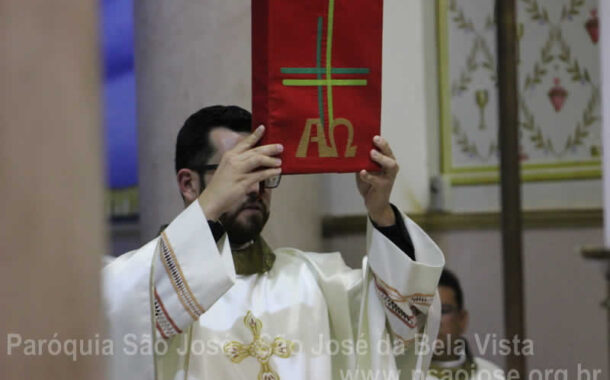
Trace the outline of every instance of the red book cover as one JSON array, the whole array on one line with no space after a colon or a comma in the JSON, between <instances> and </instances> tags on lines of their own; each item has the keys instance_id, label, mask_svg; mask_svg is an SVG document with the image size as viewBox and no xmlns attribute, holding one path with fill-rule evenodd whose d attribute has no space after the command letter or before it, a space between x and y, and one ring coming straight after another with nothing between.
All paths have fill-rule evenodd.
<instances>
[{"instance_id":1,"label":"red book cover","mask_svg":"<svg viewBox=\"0 0 610 380\"><path fill-rule=\"evenodd\" d=\"M364 169L374 171L379 167L371 161L372 138L380 132L383 0L252 0L252 39L253 127L264 124L267 130L261 144L280 143L284 145L282 174L336 172L354 172Z\"/></svg>"}]
</instances>

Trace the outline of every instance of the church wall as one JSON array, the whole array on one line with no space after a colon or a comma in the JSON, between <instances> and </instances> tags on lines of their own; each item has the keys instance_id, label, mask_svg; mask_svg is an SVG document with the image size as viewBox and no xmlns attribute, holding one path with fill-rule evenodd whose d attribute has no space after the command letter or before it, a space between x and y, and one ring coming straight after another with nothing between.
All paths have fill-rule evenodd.
<instances>
[{"instance_id":1,"label":"church wall","mask_svg":"<svg viewBox=\"0 0 610 380\"><path fill-rule=\"evenodd\" d=\"M135 61L139 162L140 223L142 230L142 239L148 240L154 237L160 226L170 221L183 207L175 178L174 166L174 150L177 133L186 118L201 107L216 104L237 104L249 108L250 100L250 23L249 2L230 2L219 0L200 2L179 0L166 2L138 1L134 3L135 33Z\"/></svg>"},{"instance_id":2,"label":"church wall","mask_svg":"<svg viewBox=\"0 0 610 380\"><path fill-rule=\"evenodd\" d=\"M136 2L136 68L138 79L138 101L142 238L146 240L153 236L160 224L169 221L182 207L172 170L175 135L187 115L204 104L233 103L250 108L250 24L249 1L231 2L216 0L193 2L179 0L170 2ZM385 0L382 135L390 140L401 169L392 199L401 209L417 214L426 212L430 202L428 180L438 173L438 119L434 1ZM525 234L525 257L527 332L535 341L535 356L529 359L530 368L567 368L572 371L581 359L584 366L607 368L605 311L599 307L605 288L602 273L582 260L574 248L601 242L601 228L529 230ZM355 186L353 173L303 176L286 176L273 196L272 215L264 235L272 246L294 246L309 250L342 251L349 266L360 266L365 240L363 234L345 235L321 239L321 216L362 215L365 210ZM448 264L462 279L471 316L471 332L503 334L500 232L493 230L433 232L432 236L446 253ZM459 211L497 210L497 187L463 188L454 194L453 203ZM562 188L562 184L551 184L532 191L542 196L531 201L528 195L523 202L536 206ZM569 204L580 207L598 207L602 199L596 191L578 192L570 193L580 193L581 204ZM563 197L557 195L555 204L547 204L544 208L553 208ZM501 358L484 355L503 365ZM175 22L176 14L180 14L180 23Z\"/></svg>"},{"instance_id":3,"label":"church wall","mask_svg":"<svg viewBox=\"0 0 610 380\"><path fill-rule=\"evenodd\" d=\"M435 127L438 123L437 110L436 54L434 1L424 0L411 1L395 0L385 0L384 5L383 68L383 78L381 135L389 140L401 169L398 175L392 200L400 208L410 212L423 213L428 206L429 198L428 182L432 169L438 166L436 155L429 150L434 150L437 132ZM322 191L322 207L329 215L349 215L362 214L364 210L361 199L355 188L353 174L333 174L324 176Z\"/></svg>"},{"instance_id":4,"label":"church wall","mask_svg":"<svg viewBox=\"0 0 610 380\"><path fill-rule=\"evenodd\" d=\"M601 378L608 379L607 346L608 348L607 311L601 304L606 298L606 284L603 271L595 264L582 258L580 248L585 245L602 246L602 228L588 229L573 228L553 231L539 230L526 231L524 235L524 255L526 314L526 333L536 342L536 356L531 361L530 368L568 368L572 374L580 363L583 368L603 368L603 374Z\"/></svg>"}]
</instances>

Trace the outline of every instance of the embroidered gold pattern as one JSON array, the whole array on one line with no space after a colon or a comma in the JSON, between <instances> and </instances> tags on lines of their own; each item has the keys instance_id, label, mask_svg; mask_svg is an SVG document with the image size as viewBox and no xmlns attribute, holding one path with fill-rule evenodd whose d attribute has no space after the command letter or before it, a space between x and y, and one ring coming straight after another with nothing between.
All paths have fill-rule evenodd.
<instances>
[{"instance_id":1,"label":"embroidered gold pattern","mask_svg":"<svg viewBox=\"0 0 610 380\"><path fill-rule=\"evenodd\" d=\"M373 274L376 293L386 309L411 329L415 329L423 322L422 318L422 311L415 306L425 307L426 308L430 306L433 300L434 295L417 293L410 295L403 295L398 291Z\"/></svg>"},{"instance_id":2,"label":"embroidered gold pattern","mask_svg":"<svg viewBox=\"0 0 610 380\"><path fill-rule=\"evenodd\" d=\"M155 287L154 292L154 310L157 328L159 332L164 339L167 339L172 336L182 332L175 323L167 311Z\"/></svg>"},{"instance_id":3,"label":"embroidered gold pattern","mask_svg":"<svg viewBox=\"0 0 610 380\"><path fill-rule=\"evenodd\" d=\"M283 358L289 358L293 353L293 342L283 338L276 337L271 344L260 336L262 328L262 322L256 318L249 310L247 314L244 318L244 324L251 330L253 337L252 343L244 344L236 341L232 341L226 344L222 349L233 363L239 363L248 356L255 357L262 366L257 378L259 380L280 380L279 376L271 367L269 363L270 358L274 355Z\"/></svg>"},{"instance_id":4,"label":"embroidered gold pattern","mask_svg":"<svg viewBox=\"0 0 610 380\"><path fill-rule=\"evenodd\" d=\"M417 304L426 306L430 306L434 298L434 294L428 294L416 293L409 295L403 295L396 289L392 287L386 283L381 279L378 276L374 275L375 281L377 283L384 289L392 301L397 302L408 302L413 304Z\"/></svg>"},{"instance_id":5,"label":"embroidered gold pattern","mask_svg":"<svg viewBox=\"0 0 610 380\"><path fill-rule=\"evenodd\" d=\"M192 292L184 276L180 266L167 237L167 235L163 232L160 239L161 245L161 260L181 303L193 320L197 320L199 316L205 312L205 309L198 303L196 298Z\"/></svg>"}]
</instances>

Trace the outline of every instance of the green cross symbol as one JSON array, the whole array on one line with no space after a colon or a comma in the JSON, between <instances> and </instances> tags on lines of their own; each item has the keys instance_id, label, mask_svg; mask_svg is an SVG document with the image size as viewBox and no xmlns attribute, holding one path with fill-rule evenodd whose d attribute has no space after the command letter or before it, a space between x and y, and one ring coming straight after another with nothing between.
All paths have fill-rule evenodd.
<instances>
[{"instance_id":1,"label":"green cross symbol","mask_svg":"<svg viewBox=\"0 0 610 380\"><path fill-rule=\"evenodd\" d=\"M335 0L329 0L326 52L326 64L324 69L321 65L323 17L318 17L317 22L316 63L316 67L302 68L280 68L281 74L317 74L317 79L284 79L281 83L285 86L316 86L318 90L318 105L321 124L325 125L324 120L323 97L323 87L327 86L327 97L329 124L330 126L334 120L333 109L333 97L332 92L333 86L367 86L367 79L333 79L331 74L369 74L370 70L367 68L332 68L332 41L334 14L334 4Z\"/></svg>"}]
</instances>

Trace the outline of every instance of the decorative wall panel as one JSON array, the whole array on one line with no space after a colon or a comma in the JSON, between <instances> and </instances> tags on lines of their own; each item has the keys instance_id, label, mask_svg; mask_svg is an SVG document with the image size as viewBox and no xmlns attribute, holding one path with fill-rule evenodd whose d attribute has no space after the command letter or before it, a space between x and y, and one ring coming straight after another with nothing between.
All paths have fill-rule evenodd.
<instances>
[{"instance_id":1,"label":"decorative wall panel","mask_svg":"<svg viewBox=\"0 0 610 380\"><path fill-rule=\"evenodd\" d=\"M523 181L536 181L599 178L601 174L600 70L599 65L597 0L519 0L518 5L520 137L520 152ZM494 2L487 0L438 0L438 28L440 68L442 173L448 176L453 185L483 184L498 182L498 93L496 67L496 24L494 18Z\"/></svg>"}]
</instances>

